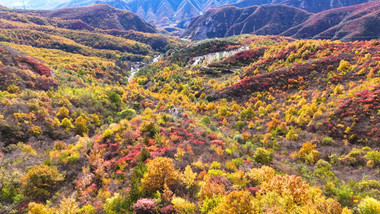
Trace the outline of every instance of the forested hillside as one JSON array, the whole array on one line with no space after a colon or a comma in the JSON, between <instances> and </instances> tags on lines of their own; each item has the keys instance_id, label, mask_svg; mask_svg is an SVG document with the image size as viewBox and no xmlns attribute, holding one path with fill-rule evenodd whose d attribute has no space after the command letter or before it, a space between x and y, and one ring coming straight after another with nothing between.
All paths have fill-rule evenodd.
<instances>
[{"instance_id":1,"label":"forested hillside","mask_svg":"<svg viewBox=\"0 0 380 214\"><path fill-rule=\"evenodd\" d=\"M373 2L328 10L314 14L297 8L283 5L268 5L245 7L241 8L229 6L230 7L222 7L210 10L206 13L194 19L185 31L182 36L186 38L198 40L219 37L225 37L250 33L258 35L276 35L287 36L299 39L326 39L348 41L378 39L380 34L380 1Z\"/></svg>"},{"instance_id":2,"label":"forested hillside","mask_svg":"<svg viewBox=\"0 0 380 214\"><path fill-rule=\"evenodd\" d=\"M89 14L111 15L102 11L114 11L117 17L136 20L133 14L103 6L72 9L85 12L72 20L65 17L72 13L69 9L54 11L24 11L0 9L0 213L53 214L87 214L212 213L216 214L279 213L366 214L380 213L380 96L380 42L376 40L346 42L325 40L298 40L291 37L242 35L220 39L188 41L156 33L119 28L124 23L108 19L84 18ZM112 28L103 24L108 21L116 24Z\"/></svg>"}]
</instances>

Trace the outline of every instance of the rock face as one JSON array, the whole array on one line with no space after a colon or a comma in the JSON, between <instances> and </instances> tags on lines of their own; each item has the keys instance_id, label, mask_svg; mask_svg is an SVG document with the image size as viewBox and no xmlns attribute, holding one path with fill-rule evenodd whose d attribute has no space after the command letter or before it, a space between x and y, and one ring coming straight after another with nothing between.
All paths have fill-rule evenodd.
<instances>
[{"instance_id":1,"label":"rock face","mask_svg":"<svg viewBox=\"0 0 380 214\"><path fill-rule=\"evenodd\" d=\"M231 6L210 10L205 14L194 19L187 30L186 30L182 36L190 39L199 40L207 38L222 37L251 33L255 33L261 35L268 35L266 34L277 35L285 31L302 23L308 19L313 14L297 8L281 5L263 5L261 6L254 6L246 8L239 8Z\"/></svg>"},{"instance_id":2,"label":"rock face","mask_svg":"<svg viewBox=\"0 0 380 214\"><path fill-rule=\"evenodd\" d=\"M205 14L194 19L186 31L184 32L183 37L195 40L218 37L223 37L251 33L259 35L283 35L301 39L337 39L345 41L355 40L376 39L380 37L380 1L333 9L314 14L293 7L281 5L264 5L241 8L230 6L210 10Z\"/></svg>"}]
</instances>

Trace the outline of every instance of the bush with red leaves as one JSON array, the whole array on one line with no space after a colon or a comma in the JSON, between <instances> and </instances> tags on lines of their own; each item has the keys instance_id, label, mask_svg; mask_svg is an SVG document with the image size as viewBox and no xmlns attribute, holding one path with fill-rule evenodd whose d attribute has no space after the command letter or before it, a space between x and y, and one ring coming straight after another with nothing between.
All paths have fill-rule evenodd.
<instances>
[{"instance_id":1,"label":"bush with red leaves","mask_svg":"<svg viewBox=\"0 0 380 214\"><path fill-rule=\"evenodd\" d=\"M380 86L374 86L358 92L354 94L354 96L341 100L336 111L331 117L328 123L324 121L325 130L329 132L331 136L341 138L347 136L352 143L363 142L369 141L370 142L379 142L380 136L380 123L378 117L378 112L380 108ZM344 127L340 126L344 124Z\"/></svg>"},{"instance_id":2,"label":"bush with red leaves","mask_svg":"<svg viewBox=\"0 0 380 214\"><path fill-rule=\"evenodd\" d=\"M151 214L156 213L157 206L155 200L153 199L145 198L141 198L143 199L139 199L132 207L136 214Z\"/></svg>"},{"instance_id":3,"label":"bush with red leaves","mask_svg":"<svg viewBox=\"0 0 380 214\"><path fill-rule=\"evenodd\" d=\"M254 196L256 196L256 194L260 189L260 187L250 187L246 189Z\"/></svg>"},{"instance_id":4,"label":"bush with red leaves","mask_svg":"<svg viewBox=\"0 0 380 214\"><path fill-rule=\"evenodd\" d=\"M213 140L209 142L214 145L223 146L221 147L225 146L225 144L222 140Z\"/></svg>"},{"instance_id":5,"label":"bush with red leaves","mask_svg":"<svg viewBox=\"0 0 380 214\"><path fill-rule=\"evenodd\" d=\"M29 57L23 56L25 57L22 57L18 60L21 62L29 64L38 74L47 76L48 77L52 76L52 72L51 71L48 67L44 65L40 62L30 57Z\"/></svg>"},{"instance_id":6,"label":"bush with red leaves","mask_svg":"<svg viewBox=\"0 0 380 214\"><path fill-rule=\"evenodd\" d=\"M160 213L165 214L174 214L175 212L174 208L172 204L169 205L165 207L161 208Z\"/></svg>"}]
</instances>

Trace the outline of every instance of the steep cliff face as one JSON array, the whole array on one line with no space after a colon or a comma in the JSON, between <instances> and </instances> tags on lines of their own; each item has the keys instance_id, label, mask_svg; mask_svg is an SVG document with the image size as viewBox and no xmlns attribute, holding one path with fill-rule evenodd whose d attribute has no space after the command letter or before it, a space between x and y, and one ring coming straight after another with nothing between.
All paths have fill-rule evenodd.
<instances>
[{"instance_id":1,"label":"steep cliff face","mask_svg":"<svg viewBox=\"0 0 380 214\"><path fill-rule=\"evenodd\" d=\"M307 20L311 15L310 13L296 8L282 5L264 5L262 6L256 6L245 8L239 8L231 6L210 10L204 15L197 18L191 23L188 29L184 32L183 36L187 38L198 40L207 38L224 37L249 33L254 33L262 35L270 34L275 35L279 34Z\"/></svg>"},{"instance_id":2,"label":"steep cliff face","mask_svg":"<svg viewBox=\"0 0 380 214\"><path fill-rule=\"evenodd\" d=\"M231 6L214 9L209 11L205 14L194 19L186 31L184 32L183 37L196 40L208 38L221 37L251 33L259 35L280 35L305 39L338 39L346 41L355 40L375 39L379 38L380 32L380 1L333 9L314 14L305 11L297 8L281 5L269 5L255 6L244 8L239 8Z\"/></svg>"}]
</instances>

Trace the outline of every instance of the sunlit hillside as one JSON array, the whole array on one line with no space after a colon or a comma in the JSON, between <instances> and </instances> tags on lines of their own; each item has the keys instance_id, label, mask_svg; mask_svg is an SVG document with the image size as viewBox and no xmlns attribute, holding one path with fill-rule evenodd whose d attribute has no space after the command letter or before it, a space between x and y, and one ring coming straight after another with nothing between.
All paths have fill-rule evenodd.
<instances>
[{"instance_id":1,"label":"sunlit hillside","mask_svg":"<svg viewBox=\"0 0 380 214\"><path fill-rule=\"evenodd\" d=\"M226 38L197 41L184 40L158 33L154 27L131 13L106 6L54 11L22 11L0 8L0 213L35 214L126 214L173 213L186 214L201 213L222 214L273 213L380 214L380 42L376 40L342 42L338 40L302 40L281 36L240 35ZM75 20L69 18L74 12L69 10L82 11ZM143 24L139 30L135 24Z\"/></svg>"}]
</instances>

